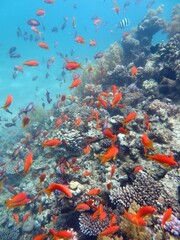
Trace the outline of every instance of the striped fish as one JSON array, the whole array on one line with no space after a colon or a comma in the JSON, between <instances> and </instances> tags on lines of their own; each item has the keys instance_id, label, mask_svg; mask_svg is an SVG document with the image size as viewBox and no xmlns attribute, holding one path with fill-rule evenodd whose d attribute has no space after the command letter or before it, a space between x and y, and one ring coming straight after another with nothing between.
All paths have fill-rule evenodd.
<instances>
[{"instance_id":1,"label":"striped fish","mask_svg":"<svg viewBox=\"0 0 180 240\"><path fill-rule=\"evenodd\" d=\"M129 24L129 19L125 18L123 19L119 22L117 27L122 29L127 27Z\"/></svg>"}]
</instances>

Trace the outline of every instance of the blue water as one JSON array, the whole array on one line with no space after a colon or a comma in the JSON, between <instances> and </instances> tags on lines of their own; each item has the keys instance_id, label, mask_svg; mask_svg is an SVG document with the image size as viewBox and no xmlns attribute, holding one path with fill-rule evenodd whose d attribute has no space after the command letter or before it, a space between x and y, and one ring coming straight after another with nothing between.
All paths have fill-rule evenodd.
<instances>
[{"instance_id":1,"label":"blue water","mask_svg":"<svg viewBox=\"0 0 180 240\"><path fill-rule=\"evenodd\" d=\"M120 12L117 16L113 9L113 1L109 0L65 0L56 0L54 4L47 4L42 0L20 0L10 1L2 0L0 10L0 21L1 25L0 44L0 105L4 105L7 95L11 94L14 99L10 109L14 114L11 116L1 109L0 116L10 118L16 115L19 109L24 107L31 101L38 105L42 105L42 98L45 99L45 93L47 88L50 92L54 102L56 99L56 94L69 94L69 87L72 80L71 73L66 73L65 82L60 86L56 78L60 76L65 62L63 59L56 55L56 50L64 55L68 55L68 60L76 60L84 65L87 58L90 61L94 61L94 55L99 52L103 51L109 47L112 42L121 40L122 34L137 26L146 14L148 10L146 6L149 1L145 0L141 0L137 5L135 0L131 0L125 12L122 5L127 1L117 1L117 4L120 8ZM41 26L37 27L45 41L51 49L47 50L42 49L37 46L37 42L28 40L24 41L22 37L18 38L16 33L18 26L23 33L27 32L35 37L36 35L30 28L26 21L31 18L35 18L41 22ZM14 65L20 65L28 59L35 59L40 62L40 66L31 68L23 66L24 74L19 72L17 77L14 80L12 77ZM180 1L176 0L166 1L156 0L152 7L155 8L161 4L164 4L164 11L162 16L169 22L171 15L172 7ZM17 46L17 52L21 54L21 58L13 59L8 56L9 47ZM130 23L128 27L124 29L119 29L116 27L118 22L125 17L129 19ZM73 40L76 33L86 39L86 44L80 45ZM153 40L153 45L166 39L166 35L159 33ZM96 15L102 20L97 31L91 18ZM46 66L47 58L55 57L55 60L48 72ZM36 9L43 8L46 12L46 16L40 17L36 16ZM61 28L64 16L68 18L67 25L63 32ZM89 40L94 39L98 42L96 47L89 47ZM76 17L76 30L72 26L72 17ZM50 30L54 27L59 27L58 33L54 33ZM47 71L50 75L48 79L44 78ZM32 81L33 76L38 76L37 81ZM55 50L54 43L58 41L58 46ZM70 53L73 48L74 54L71 58ZM45 30L41 29L43 24ZM75 9L74 5L78 6Z\"/></svg>"}]
</instances>

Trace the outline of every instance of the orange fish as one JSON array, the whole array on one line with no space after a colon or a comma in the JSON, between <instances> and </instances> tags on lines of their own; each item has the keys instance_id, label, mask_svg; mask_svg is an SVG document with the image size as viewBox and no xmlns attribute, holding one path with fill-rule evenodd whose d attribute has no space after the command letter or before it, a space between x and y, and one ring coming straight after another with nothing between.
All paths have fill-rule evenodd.
<instances>
[{"instance_id":1,"label":"orange fish","mask_svg":"<svg viewBox=\"0 0 180 240\"><path fill-rule=\"evenodd\" d=\"M110 178L112 178L115 172L115 166L114 163L111 167L110 176Z\"/></svg>"},{"instance_id":2,"label":"orange fish","mask_svg":"<svg viewBox=\"0 0 180 240\"><path fill-rule=\"evenodd\" d=\"M77 36L75 39L76 42L82 44L84 44L86 42L84 38L80 36Z\"/></svg>"},{"instance_id":3,"label":"orange fish","mask_svg":"<svg viewBox=\"0 0 180 240\"><path fill-rule=\"evenodd\" d=\"M33 153L31 152L27 155L24 165L24 175L26 175L30 168L33 160Z\"/></svg>"},{"instance_id":4,"label":"orange fish","mask_svg":"<svg viewBox=\"0 0 180 240\"><path fill-rule=\"evenodd\" d=\"M101 160L100 164L103 164L113 159L115 159L117 154L118 154L119 150L116 146L112 145L112 146L108 148L106 152L102 155L97 155Z\"/></svg>"},{"instance_id":5,"label":"orange fish","mask_svg":"<svg viewBox=\"0 0 180 240\"><path fill-rule=\"evenodd\" d=\"M13 97L10 95L8 95L5 103L2 107L5 111L6 111L9 106L10 106L13 101Z\"/></svg>"},{"instance_id":6,"label":"orange fish","mask_svg":"<svg viewBox=\"0 0 180 240\"><path fill-rule=\"evenodd\" d=\"M90 40L89 46L96 46L97 45L97 41L95 40Z\"/></svg>"},{"instance_id":7,"label":"orange fish","mask_svg":"<svg viewBox=\"0 0 180 240\"><path fill-rule=\"evenodd\" d=\"M148 215L151 215L157 212L157 209L153 207L149 206L146 206L142 207L137 211L136 216L140 218L143 218Z\"/></svg>"},{"instance_id":8,"label":"orange fish","mask_svg":"<svg viewBox=\"0 0 180 240\"><path fill-rule=\"evenodd\" d=\"M114 10L116 14L119 14L120 8L118 6L114 6L113 10Z\"/></svg>"},{"instance_id":9,"label":"orange fish","mask_svg":"<svg viewBox=\"0 0 180 240\"><path fill-rule=\"evenodd\" d=\"M105 102L102 98L98 97L97 99L104 108L108 108L108 106L106 102L106 100Z\"/></svg>"},{"instance_id":10,"label":"orange fish","mask_svg":"<svg viewBox=\"0 0 180 240\"><path fill-rule=\"evenodd\" d=\"M88 176L92 174L92 172L86 171L81 175L86 177L87 176Z\"/></svg>"},{"instance_id":11,"label":"orange fish","mask_svg":"<svg viewBox=\"0 0 180 240\"><path fill-rule=\"evenodd\" d=\"M40 176L39 183L42 184L42 183L45 179L46 177L46 173L42 173Z\"/></svg>"},{"instance_id":12,"label":"orange fish","mask_svg":"<svg viewBox=\"0 0 180 240\"><path fill-rule=\"evenodd\" d=\"M117 141L116 140L116 135L113 135L111 131L111 129L107 129L109 128L105 129L104 128L103 133L107 138L112 139L113 142Z\"/></svg>"},{"instance_id":13,"label":"orange fish","mask_svg":"<svg viewBox=\"0 0 180 240\"><path fill-rule=\"evenodd\" d=\"M151 160L153 160L161 164L166 167L174 166L178 166L178 163L174 160L173 155L171 152L169 157L164 155L159 154L153 155L148 155L148 158Z\"/></svg>"},{"instance_id":14,"label":"orange fish","mask_svg":"<svg viewBox=\"0 0 180 240\"><path fill-rule=\"evenodd\" d=\"M136 173L141 170L144 170L142 166L136 166L133 171L133 173Z\"/></svg>"},{"instance_id":15,"label":"orange fish","mask_svg":"<svg viewBox=\"0 0 180 240\"><path fill-rule=\"evenodd\" d=\"M62 141L57 139L50 139L52 140L48 140L41 143L42 147L50 147L54 148L60 145L61 143L62 145Z\"/></svg>"},{"instance_id":16,"label":"orange fish","mask_svg":"<svg viewBox=\"0 0 180 240\"><path fill-rule=\"evenodd\" d=\"M97 26L102 20L100 18L96 18L98 19L95 19L93 23L95 23L93 24Z\"/></svg>"},{"instance_id":17,"label":"orange fish","mask_svg":"<svg viewBox=\"0 0 180 240\"><path fill-rule=\"evenodd\" d=\"M79 171L81 168L80 166L76 166L72 169L72 173Z\"/></svg>"},{"instance_id":18,"label":"orange fish","mask_svg":"<svg viewBox=\"0 0 180 240\"><path fill-rule=\"evenodd\" d=\"M62 120L60 117L58 117L55 124L54 128L56 129L59 128L60 124L61 126Z\"/></svg>"},{"instance_id":19,"label":"orange fish","mask_svg":"<svg viewBox=\"0 0 180 240\"><path fill-rule=\"evenodd\" d=\"M24 192L20 192L22 193L17 194L12 198L5 201L5 203L9 209L16 207L22 206L28 204L26 203L32 202L30 201L32 200L27 198L27 194Z\"/></svg>"},{"instance_id":20,"label":"orange fish","mask_svg":"<svg viewBox=\"0 0 180 240\"><path fill-rule=\"evenodd\" d=\"M41 214L43 209L43 205L42 202L41 202L38 208L38 213Z\"/></svg>"},{"instance_id":21,"label":"orange fish","mask_svg":"<svg viewBox=\"0 0 180 240\"><path fill-rule=\"evenodd\" d=\"M102 231L99 235L102 236L111 236L119 230L119 226L115 225L110 227L109 227Z\"/></svg>"},{"instance_id":22,"label":"orange fish","mask_svg":"<svg viewBox=\"0 0 180 240\"><path fill-rule=\"evenodd\" d=\"M75 122L74 124L74 128L77 128L81 122L81 118L79 117L78 117Z\"/></svg>"},{"instance_id":23,"label":"orange fish","mask_svg":"<svg viewBox=\"0 0 180 240\"><path fill-rule=\"evenodd\" d=\"M124 124L125 125L130 122L134 120L137 116L137 113L136 112L132 112L130 113L129 113L127 117L123 120L123 122L122 123L124 128Z\"/></svg>"},{"instance_id":24,"label":"orange fish","mask_svg":"<svg viewBox=\"0 0 180 240\"><path fill-rule=\"evenodd\" d=\"M31 214L31 212L26 213L23 217L23 220L21 221L25 222Z\"/></svg>"},{"instance_id":25,"label":"orange fish","mask_svg":"<svg viewBox=\"0 0 180 240\"><path fill-rule=\"evenodd\" d=\"M48 237L47 234L43 233L43 234L36 235L33 239L34 240L44 240Z\"/></svg>"},{"instance_id":26,"label":"orange fish","mask_svg":"<svg viewBox=\"0 0 180 240\"><path fill-rule=\"evenodd\" d=\"M16 224L19 224L19 218L18 214L14 213L13 212L13 216L15 220Z\"/></svg>"},{"instance_id":27,"label":"orange fish","mask_svg":"<svg viewBox=\"0 0 180 240\"><path fill-rule=\"evenodd\" d=\"M78 70L76 69L81 68L81 64L80 64L76 62L68 62L70 61L66 62L65 67L66 69L71 71L74 70Z\"/></svg>"},{"instance_id":28,"label":"orange fish","mask_svg":"<svg viewBox=\"0 0 180 240\"><path fill-rule=\"evenodd\" d=\"M144 133L142 136L142 142L144 146L144 153L146 154L147 153L147 149L152 149L150 150L154 151L153 142L155 139L156 138L149 140L149 139L147 135L147 134Z\"/></svg>"},{"instance_id":29,"label":"orange fish","mask_svg":"<svg viewBox=\"0 0 180 240\"><path fill-rule=\"evenodd\" d=\"M150 129L150 124L148 118L149 118L147 114L144 114L144 117L146 129L147 130L149 131Z\"/></svg>"},{"instance_id":30,"label":"orange fish","mask_svg":"<svg viewBox=\"0 0 180 240\"><path fill-rule=\"evenodd\" d=\"M88 204L84 203L80 203L76 206L75 211L82 211L80 212L85 211L91 210L90 209L90 208Z\"/></svg>"},{"instance_id":31,"label":"orange fish","mask_svg":"<svg viewBox=\"0 0 180 240\"><path fill-rule=\"evenodd\" d=\"M92 220L96 220L94 219L99 218L100 222L101 221L105 220L106 216L106 212L103 211L103 206L101 203L95 212L94 212L92 216Z\"/></svg>"},{"instance_id":32,"label":"orange fish","mask_svg":"<svg viewBox=\"0 0 180 240\"><path fill-rule=\"evenodd\" d=\"M28 60L24 62L23 61L23 65L27 66L31 66L29 67L34 66L39 66L39 62L35 60Z\"/></svg>"},{"instance_id":33,"label":"orange fish","mask_svg":"<svg viewBox=\"0 0 180 240\"><path fill-rule=\"evenodd\" d=\"M113 96L115 97L117 90L117 86L116 85L112 85L111 88L112 88Z\"/></svg>"},{"instance_id":34,"label":"orange fish","mask_svg":"<svg viewBox=\"0 0 180 240\"><path fill-rule=\"evenodd\" d=\"M83 149L84 153L84 154L88 154L89 153L91 148L90 149L90 145L88 145Z\"/></svg>"},{"instance_id":35,"label":"orange fish","mask_svg":"<svg viewBox=\"0 0 180 240\"><path fill-rule=\"evenodd\" d=\"M165 212L162 219L161 224L162 229L164 230L164 226L167 221L169 221L172 215L172 208L168 208Z\"/></svg>"},{"instance_id":36,"label":"orange fish","mask_svg":"<svg viewBox=\"0 0 180 240\"><path fill-rule=\"evenodd\" d=\"M120 127L119 130L120 133L128 135L126 134L129 134L129 131L122 127Z\"/></svg>"},{"instance_id":37,"label":"orange fish","mask_svg":"<svg viewBox=\"0 0 180 240\"><path fill-rule=\"evenodd\" d=\"M111 105L113 109L114 107L118 102L122 100L122 93L120 92L118 93L114 96L114 100L113 98Z\"/></svg>"},{"instance_id":38,"label":"orange fish","mask_svg":"<svg viewBox=\"0 0 180 240\"><path fill-rule=\"evenodd\" d=\"M29 124L30 120L30 117L29 116L25 116L22 120L22 124L21 128L27 128L25 127Z\"/></svg>"},{"instance_id":39,"label":"orange fish","mask_svg":"<svg viewBox=\"0 0 180 240\"><path fill-rule=\"evenodd\" d=\"M23 73L24 73L24 71L22 67L17 65L16 66L15 64L14 69L19 71Z\"/></svg>"},{"instance_id":40,"label":"orange fish","mask_svg":"<svg viewBox=\"0 0 180 240\"><path fill-rule=\"evenodd\" d=\"M45 10L43 9L39 9L36 11L36 15L39 16L44 16L45 14Z\"/></svg>"},{"instance_id":41,"label":"orange fish","mask_svg":"<svg viewBox=\"0 0 180 240\"><path fill-rule=\"evenodd\" d=\"M69 88L71 89L75 87L78 87L82 82L82 80L78 78L74 80Z\"/></svg>"},{"instance_id":42,"label":"orange fish","mask_svg":"<svg viewBox=\"0 0 180 240\"><path fill-rule=\"evenodd\" d=\"M131 74L133 78L136 74L137 74L138 70L134 65L131 70Z\"/></svg>"},{"instance_id":43,"label":"orange fish","mask_svg":"<svg viewBox=\"0 0 180 240\"><path fill-rule=\"evenodd\" d=\"M102 190L100 189L90 189L87 194L91 196L92 195L97 195L101 194Z\"/></svg>"},{"instance_id":44,"label":"orange fish","mask_svg":"<svg viewBox=\"0 0 180 240\"><path fill-rule=\"evenodd\" d=\"M61 184L52 183L47 187L49 188L44 188L43 190L39 191L39 193L44 192L48 195L49 198L50 196L52 192L52 191L57 190L61 191L62 192L67 196L71 198L72 198L72 194L69 188L65 185Z\"/></svg>"},{"instance_id":45,"label":"orange fish","mask_svg":"<svg viewBox=\"0 0 180 240\"><path fill-rule=\"evenodd\" d=\"M38 46L44 49L49 49L49 46L44 42L40 42L39 41Z\"/></svg>"},{"instance_id":46,"label":"orange fish","mask_svg":"<svg viewBox=\"0 0 180 240\"><path fill-rule=\"evenodd\" d=\"M0 194L2 191L2 186L4 182L5 178L4 177L0 183Z\"/></svg>"},{"instance_id":47,"label":"orange fish","mask_svg":"<svg viewBox=\"0 0 180 240\"><path fill-rule=\"evenodd\" d=\"M35 27L37 26L33 26L32 25L31 30L40 35L42 32L38 31L39 30Z\"/></svg>"},{"instance_id":48,"label":"orange fish","mask_svg":"<svg viewBox=\"0 0 180 240\"><path fill-rule=\"evenodd\" d=\"M125 210L124 213L124 215L129 221L138 226L146 226L146 223L144 219L139 217L135 214L129 213Z\"/></svg>"},{"instance_id":49,"label":"orange fish","mask_svg":"<svg viewBox=\"0 0 180 240\"><path fill-rule=\"evenodd\" d=\"M71 232L64 230L62 230L58 231L58 232L53 229L49 229L49 233L53 235L53 237L55 240L62 239L64 240L69 238L74 236L73 235Z\"/></svg>"}]
</instances>

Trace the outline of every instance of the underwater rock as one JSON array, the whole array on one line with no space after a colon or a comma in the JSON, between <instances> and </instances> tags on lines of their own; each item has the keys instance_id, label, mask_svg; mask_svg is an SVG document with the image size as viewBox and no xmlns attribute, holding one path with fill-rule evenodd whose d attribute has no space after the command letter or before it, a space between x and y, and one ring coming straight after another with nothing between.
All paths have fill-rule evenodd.
<instances>
[{"instance_id":1,"label":"underwater rock","mask_svg":"<svg viewBox=\"0 0 180 240\"><path fill-rule=\"evenodd\" d=\"M24 222L22 227L22 231L28 233L32 232L34 227L34 220L29 220L28 218L28 220Z\"/></svg>"},{"instance_id":2,"label":"underwater rock","mask_svg":"<svg viewBox=\"0 0 180 240\"><path fill-rule=\"evenodd\" d=\"M170 96L173 94L174 95L175 90L176 92L176 83L175 81L164 77L162 81L160 82L159 87L159 92L165 95Z\"/></svg>"},{"instance_id":3,"label":"underwater rock","mask_svg":"<svg viewBox=\"0 0 180 240\"><path fill-rule=\"evenodd\" d=\"M153 95L154 97L158 95L158 86L157 82L152 79L148 80L145 80L142 85L144 95L147 96L151 96Z\"/></svg>"}]
</instances>

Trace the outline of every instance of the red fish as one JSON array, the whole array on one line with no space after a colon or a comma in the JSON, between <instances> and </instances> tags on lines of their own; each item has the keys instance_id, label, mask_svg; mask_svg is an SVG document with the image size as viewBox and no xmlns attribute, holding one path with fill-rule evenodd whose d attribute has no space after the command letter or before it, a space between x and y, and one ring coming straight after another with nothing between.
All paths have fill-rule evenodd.
<instances>
[{"instance_id":1,"label":"red fish","mask_svg":"<svg viewBox=\"0 0 180 240\"><path fill-rule=\"evenodd\" d=\"M59 128L60 124L61 126L62 120L60 117L58 117L55 124L54 128L56 129Z\"/></svg>"},{"instance_id":2,"label":"red fish","mask_svg":"<svg viewBox=\"0 0 180 240\"><path fill-rule=\"evenodd\" d=\"M30 117L29 116L25 116L22 120L22 126L20 127L25 128L27 128L25 127L29 124L30 120Z\"/></svg>"},{"instance_id":3,"label":"red fish","mask_svg":"<svg viewBox=\"0 0 180 240\"><path fill-rule=\"evenodd\" d=\"M27 155L24 165L24 175L26 175L29 170L33 160L33 153L31 152Z\"/></svg>"},{"instance_id":4,"label":"red fish","mask_svg":"<svg viewBox=\"0 0 180 240\"><path fill-rule=\"evenodd\" d=\"M17 65L16 66L15 64L14 69L19 71L23 73L24 73L24 71L22 67Z\"/></svg>"},{"instance_id":5,"label":"red fish","mask_svg":"<svg viewBox=\"0 0 180 240\"><path fill-rule=\"evenodd\" d=\"M84 38L80 36L77 36L75 39L76 42L82 44L84 44L86 42Z\"/></svg>"},{"instance_id":6,"label":"red fish","mask_svg":"<svg viewBox=\"0 0 180 240\"><path fill-rule=\"evenodd\" d=\"M39 62L35 60L28 60L24 62L23 61L23 65L27 66L31 66L29 67L34 66L39 66Z\"/></svg>"},{"instance_id":7,"label":"red fish","mask_svg":"<svg viewBox=\"0 0 180 240\"><path fill-rule=\"evenodd\" d=\"M27 198L27 194L24 192L20 192L22 193L17 194L12 198L5 201L5 203L9 209L16 207L20 207L27 204L27 203L31 202L31 199Z\"/></svg>"},{"instance_id":8,"label":"red fish","mask_svg":"<svg viewBox=\"0 0 180 240\"><path fill-rule=\"evenodd\" d=\"M144 118L146 129L147 130L148 130L149 132L150 128L149 118L147 114L144 114Z\"/></svg>"},{"instance_id":9,"label":"red fish","mask_svg":"<svg viewBox=\"0 0 180 240\"><path fill-rule=\"evenodd\" d=\"M23 220L21 221L25 222L31 214L31 212L26 213L23 217Z\"/></svg>"},{"instance_id":10,"label":"red fish","mask_svg":"<svg viewBox=\"0 0 180 240\"><path fill-rule=\"evenodd\" d=\"M45 14L45 10L43 9L39 9L36 11L36 15L39 16L44 16Z\"/></svg>"},{"instance_id":11,"label":"red fish","mask_svg":"<svg viewBox=\"0 0 180 240\"><path fill-rule=\"evenodd\" d=\"M135 214L129 213L125 210L124 213L124 215L129 221L138 226L146 226L146 223L144 219L139 217Z\"/></svg>"},{"instance_id":12,"label":"red fish","mask_svg":"<svg viewBox=\"0 0 180 240\"><path fill-rule=\"evenodd\" d=\"M39 31L38 30L36 27L37 26L33 26L32 25L31 30L40 35L42 33Z\"/></svg>"},{"instance_id":13,"label":"red fish","mask_svg":"<svg viewBox=\"0 0 180 240\"><path fill-rule=\"evenodd\" d=\"M13 212L13 216L15 220L16 224L19 224L19 218L18 214L14 213Z\"/></svg>"},{"instance_id":14,"label":"red fish","mask_svg":"<svg viewBox=\"0 0 180 240\"><path fill-rule=\"evenodd\" d=\"M140 218L143 218L148 215L151 215L157 212L157 209L153 207L149 206L146 206L142 207L137 211L136 216Z\"/></svg>"},{"instance_id":15,"label":"red fish","mask_svg":"<svg viewBox=\"0 0 180 240\"><path fill-rule=\"evenodd\" d=\"M116 146L112 145L113 146L109 147L105 153L101 155L97 155L101 160L100 164L104 164L109 161L116 158L117 153L118 155L119 150Z\"/></svg>"},{"instance_id":16,"label":"red fish","mask_svg":"<svg viewBox=\"0 0 180 240\"><path fill-rule=\"evenodd\" d=\"M76 62L66 62L65 67L66 69L71 71L74 70L78 70L76 69L81 68L81 64L80 64Z\"/></svg>"},{"instance_id":17,"label":"red fish","mask_svg":"<svg viewBox=\"0 0 180 240\"><path fill-rule=\"evenodd\" d=\"M87 194L91 196L92 195L97 195L101 194L102 190L100 189L90 189Z\"/></svg>"},{"instance_id":18,"label":"red fish","mask_svg":"<svg viewBox=\"0 0 180 240\"><path fill-rule=\"evenodd\" d=\"M140 171L140 170L144 170L145 169L141 166L136 166L133 171L133 173L136 173Z\"/></svg>"},{"instance_id":19,"label":"red fish","mask_svg":"<svg viewBox=\"0 0 180 240\"><path fill-rule=\"evenodd\" d=\"M108 106L106 102L107 101L105 101L100 97L97 98L97 99L104 108L107 108Z\"/></svg>"},{"instance_id":20,"label":"red fish","mask_svg":"<svg viewBox=\"0 0 180 240\"><path fill-rule=\"evenodd\" d=\"M112 85L111 88L112 88L113 96L115 97L117 89L117 86L116 85Z\"/></svg>"},{"instance_id":21,"label":"red fish","mask_svg":"<svg viewBox=\"0 0 180 240\"><path fill-rule=\"evenodd\" d=\"M50 139L52 140L45 141L41 143L42 147L50 147L54 148L60 145L61 143L62 145L62 141L57 139Z\"/></svg>"},{"instance_id":22,"label":"red fish","mask_svg":"<svg viewBox=\"0 0 180 240\"><path fill-rule=\"evenodd\" d=\"M47 234L43 233L43 234L36 235L33 239L34 240L44 240L48 237Z\"/></svg>"},{"instance_id":23,"label":"red fish","mask_svg":"<svg viewBox=\"0 0 180 240\"><path fill-rule=\"evenodd\" d=\"M129 113L127 117L123 120L122 125L123 123L123 128L124 126L125 125L132 121L137 117L137 113L136 112L133 112Z\"/></svg>"},{"instance_id":24,"label":"red fish","mask_svg":"<svg viewBox=\"0 0 180 240\"><path fill-rule=\"evenodd\" d=\"M40 42L39 41L38 46L44 49L49 49L49 46L44 42Z\"/></svg>"},{"instance_id":25,"label":"red fish","mask_svg":"<svg viewBox=\"0 0 180 240\"><path fill-rule=\"evenodd\" d=\"M111 167L110 176L110 178L112 178L115 172L115 166L114 163Z\"/></svg>"},{"instance_id":26,"label":"red fish","mask_svg":"<svg viewBox=\"0 0 180 240\"><path fill-rule=\"evenodd\" d=\"M82 80L78 78L74 80L69 88L71 89L75 87L77 87L81 84Z\"/></svg>"},{"instance_id":27,"label":"red fish","mask_svg":"<svg viewBox=\"0 0 180 240\"><path fill-rule=\"evenodd\" d=\"M91 175L93 173L89 171L86 171L81 175L85 177Z\"/></svg>"},{"instance_id":28,"label":"red fish","mask_svg":"<svg viewBox=\"0 0 180 240\"><path fill-rule=\"evenodd\" d=\"M97 41L95 40L90 40L89 46L96 46L97 45Z\"/></svg>"},{"instance_id":29,"label":"red fish","mask_svg":"<svg viewBox=\"0 0 180 240\"><path fill-rule=\"evenodd\" d=\"M167 221L169 221L172 215L172 208L168 208L165 212L162 219L161 224L162 229L164 229L164 226Z\"/></svg>"},{"instance_id":30,"label":"red fish","mask_svg":"<svg viewBox=\"0 0 180 240\"><path fill-rule=\"evenodd\" d=\"M58 231L58 232L53 229L49 229L49 233L53 235L53 237L55 240L62 239L64 240L69 238L74 236L73 235L71 232L64 230L62 230Z\"/></svg>"},{"instance_id":31,"label":"red fish","mask_svg":"<svg viewBox=\"0 0 180 240\"><path fill-rule=\"evenodd\" d=\"M91 210L90 209L90 208L88 204L84 203L80 203L76 206L75 211L82 211L80 212L85 211Z\"/></svg>"},{"instance_id":32,"label":"red fish","mask_svg":"<svg viewBox=\"0 0 180 240\"><path fill-rule=\"evenodd\" d=\"M131 74L133 78L136 74L137 74L138 70L134 65L131 70Z\"/></svg>"},{"instance_id":33,"label":"red fish","mask_svg":"<svg viewBox=\"0 0 180 240\"><path fill-rule=\"evenodd\" d=\"M7 109L11 104L13 101L13 97L10 95L8 95L5 103L2 107L4 110L8 110Z\"/></svg>"},{"instance_id":34,"label":"red fish","mask_svg":"<svg viewBox=\"0 0 180 240\"><path fill-rule=\"evenodd\" d=\"M107 138L112 139L113 142L117 141L116 140L116 135L112 134L111 129L107 129L109 128L105 129L104 128L103 133Z\"/></svg>"},{"instance_id":35,"label":"red fish","mask_svg":"<svg viewBox=\"0 0 180 240\"><path fill-rule=\"evenodd\" d=\"M128 135L126 134L129 134L129 131L122 127L120 127L119 130L120 133Z\"/></svg>"},{"instance_id":36,"label":"red fish","mask_svg":"<svg viewBox=\"0 0 180 240\"><path fill-rule=\"evenodd\" d=\"M178 163L174 160L173 155L171 152L169 157L164 155L159 154L153 155L148 155L148 158L151 160L153 160L161 164L166 167L174 166L178 166Z\"/></svg>"},{"instance_id":37,"label":"red fish","mask_svg":"<svg viewBox=\"0 0 180 240\"><path fill-rule=\"evenodd\" d=\"M51 183L48 188L44 188L43 190L39 191L39 193L44 192L48 195L49 198L50 196L51 195L52 191L58 190L62 192L67 196L71 198L72 198L72 194L68 187L65 185L61 184Z\"/></svg>"},{"instance_id":38,"label":"red fish","mask_svg":"<svg viewBox=\"0 0 180 240\"><path fill-rule=\"evenodd\" d=\"M80 117L78 117L75 122L74 124L74 128L77 128L81 122L82 121Z\"/></svg>"},{"instance_id":39,"label":"red fish","mask_svg":"<svg viewBox=\"0 0 180 240\"><path fill-rule=\"evenodd\" d=\"M91 150L90 145L88 145L83 149L84 153L84 154L88 154L90 151Z\"/></svg>"},{"instance_id":40,"label":"red fish","mask_svg":"<svg viewBox=\"0 0 180 240\"><path fill-rule=\"evenodd\" d=\"M99 218L100 221L103 221L106 217L106 212L103 211L103 206L101 203L95 212L94 212L92 216L92 220L96 220L94 219Z\"/></svg>"},{"instance_id":41,"label":"red fish","mask_svg":"<svg viewBox=\"0 0 180 240\"><path fill-rule=\"evenodd\" d=\"M114 226L109 227L102 231L99 235L102 236L111 236L119 230L119 226L116 225Z\"/></svg>"},{"instance_id":42,"label":"red fish","mask_svg":"<svg viewBox=\"0 0 180 240\"><path fill-rule=\"evenodd\" d=\"M120 92L118 93L117 93L112 101L111 105L112 107L113 109L114 107L118 102L122 100L122 93Z\"/></svg>"},{"instance_id":43,"label":"red fish","mask_svg":"<svg viewBox=\"0 0 180 240\"><path fill-rule=\"evenodd\" d=\"M120 8L118 6L114 6L113 10L114 10L116 14L119 14Z\"/></svg>"},{"instance_id":44,"label":"red fish","mask_svg":"<svg viewBox=\"0 0 180 240\"><path fill-rule=\"evenodd\" d=\"M144 133L142 136L142 142L144 146L144 153L146 154L147 153L147 149L152 149L150 150L154 151L153 142L155 139L156 138L149 140L149 139L147 135L147 134Z\"/></svg>"},{"instance_id":45,"label":"red fish","mask_svg":"<svg viewBox=\"0 0 180 240\"><path fill-rule=\"evenodd\" d=\"M46 177L46 173L43 173L40 175L39 182L41 185L42 183L45 179Z\"/></svg>"}]
</instances>

